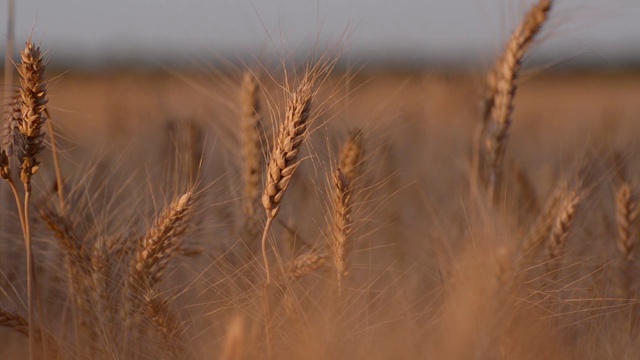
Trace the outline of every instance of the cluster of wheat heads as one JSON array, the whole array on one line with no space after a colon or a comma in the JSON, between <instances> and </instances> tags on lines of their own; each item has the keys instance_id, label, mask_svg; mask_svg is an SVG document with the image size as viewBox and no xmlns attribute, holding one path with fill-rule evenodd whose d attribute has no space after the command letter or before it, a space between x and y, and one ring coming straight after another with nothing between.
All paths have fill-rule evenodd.
<instances>
[{"instance_id":1,"label":"cluster of wheat heads","mask_svg":"<svg viewBox=\"0 0 640 360\"><path fill-rule=\"evenodd\" d=\"M53 134L43 127L50 121L43 59L37 46L28 41L18 66L21 82L4 118L0 173L13 205L2 213L0 280L0 344L0 355L7 358L86 359L257 359L357 359L434 358L445 359L578 359L635 358L639 355L637 283L638 191L630 156L605 149L575 160L575 167L543 186L529 178L531 169L506 153L518 71L527 49L549 15L552 2L542 0L534 5L512 36L488 78L484 112L480 110L472 173L463 173L440 201L435 201L427 180L406 178L409 153L393 149L413 150L405 144L376 145L383 137L372 128L347 125L351 133L331 127L327 119L340 118L322 109L335 95L326 89L333 62L322 62L270 89L263 74L247 71L238 80L232 121L237 141L229 152L206 147L207 127L191 118L184 128L170 130L176 149L166 180L135 175L138 154L126 154L115 160L122 168L124 182L113 168L101 169L100 162L55 177L60 168L46 162ZM435 207L405 209L416 197L424 195ZM220 177L229 181L227 198L219 198ZM478 192L464 192L470 179ZM53 177L58 191L48 190ZM427 133L419 137L438 142ZM485 202L491 206L467 206Z\"/></svg>"}]
</instances>

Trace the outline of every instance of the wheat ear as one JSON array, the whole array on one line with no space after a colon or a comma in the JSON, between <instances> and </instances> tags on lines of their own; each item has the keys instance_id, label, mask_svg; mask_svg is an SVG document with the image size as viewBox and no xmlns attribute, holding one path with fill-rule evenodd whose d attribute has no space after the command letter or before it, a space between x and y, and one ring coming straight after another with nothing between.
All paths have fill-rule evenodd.
<instances>
[{"instance_id":1,"label":"wheat ear","mask_svg":"<svg viewBox=\"0 0 640 360\"><path fill-rule=\"evenodd\" d=\"M285 266L285 274L287 279L292 280L298 280L303 277L311 273L321 267L326 261L329 256L322 254L317 254L312 252L312 253L303 254L297 257Z\"/></svg>"},{"instance_id":2,"label":"wheat ear","mask_svg":"<svg viewBox=\"0 0 640 360\"><path fill-rule=\"evenodd\" d=\"M169 308L168 302L164 299L154 290L149 290L143 297L145 308L144 314L152 323L156 332L160 339L160 345L166 349L171 354L173 359L179 359L186 358L185 350L180 339L182 332L182 327Z\"/></svg>"},{"instance_id":3,"label":"wheat ear","mask_svg":"<svg viewBox=\"0 0 640 360\"><path fill-rule=\"evenodd\" d=\"M618 250L622 258L619 267L619 292L621 296L626 299L632 299L634 296L634 277L633 270L635 266L634 255L637 239L637 218L639 209L638 204L637 195L634 188L627 182L623 180L618 187L615 195L616 205L616 221L617 237L616 242ZM637 304L631 304L631 326L630 331L634 331L638 308Z\"/></svg>"},{"instance_id":4,"label":"wheat ear","mask_svg":"<svg viewBox=\"0 0 640 360\"><path fill-rule=\"evenodd\" d=\"M313 98L312 88L314 83L309 75L304 77L297 90L289 95L287 102L286 113L284 122L280 124L276 143L271 153L267 169L267 177L262 197L262 201L267 217L262 239L262 253L265 266L267 284L271 283L271 277L267 254L267 239L269 230L272 223L279 211L283 197L287 190L293 175L299 164L298 157L302 144L306 137L309 123L311 103Z\"/></svg>"},{"instance_id":5,"label":"wheat ear","mask_svg":"<svg viewBox=\"0 0 640 360\"><path fill-rule=\"evenodd\" d=\"M241 105L242 145L242 153L244 166L242 175L244 184L244 193L246 200L244 208L245 216L254 218L256 214L259 201L262 165L262 150L261 148L263 132L259 114L260 109L259 92L259 85L255 76L250 72L246 72L243 76L240 93Z\"/></svg>"},{"instance_id":6,"label":"wheat ear","mask_svg":"<svg viewBox=\"0 0 640 360\"><path fill-rule=\"evenodd\" d=\"M256 247L260 229L260 221L257 215L260 204L260 185L262 181L263 162L262 155L263 131L260 116L259 84L254 74L247 71L243 76L240 90L241 126L241 151L243 164L242 177L244 187L243 204L244 221L241 235L247 249L251 255L255 256Z\"/></svg>"},{"instance_id":7,"label":"wheat ear","mask_svg":"<svg viewBox=\"0 0 640 360\"><path fill-rule=\"evenodd\" d=\"M557 269L555 263L561 255L563 249L574 221L577 210L582 198L580 194L577 190L573 190L566 195L557 214L547 242L548 269L549 273ZM556 276L554 272L553 276Z\"/></svg>"},{"instance_id":8,"label":"wheat ear","mask_svg":"<svg viewBox=\"0 0 640 360\"><path fill-rule=\"evenodd\" d=\"M179 248L181 237L184 233L189 223L188 218L193 207L194 194L191 190L177 197L167 206L147 232L134 254L127 282L127 301L121 314L127 330L131 330L134 322L132 316L138 315L148 302L144 297L148 292L155 290L170 260L176 255ZM145 312L141 313L146 316Z\"/></svg>"},{"instance_id":9,"label":"wheat ear","mask_svg":"<svg viewBox=\"0 0 640 360\"><path fill-rule=\"evenodd\" d=\"M625 260L629 261L633 259L633 253L635 246L635 223L637 218L638 212L637 198L633 191L632 186L625 182L619 186L616 195L616 226L618 235L617 240L617 246L620 253L624 258Z\"/></svg>"},{"instance_id":10,"label":"wheat ear","mask_svg":"<svg viewBox=\"0 0 640 360\"><path fill-rule=\"evenodd\" d=\"M333 241L332 245L334 258L334 262L336 267L336 277L339 295L342 295L343 282L348 273L348 259L351 246L351 237L353 225L352 212L352 184L358 175L358 169L361 159L363 150L361 132L355 132L344 144L341 151L338 168L334 172L332 177L333 183L333 211L334 215L333 234Z\"/></svg>"},{"instance_id":11,"label":"wheat ear","mask_svg":"<svg viewBox=\"0 0 640 360\"><path fill-rule=\"evenodd\" d=\"M552 0L539 0L528 12L522 22L513 33L502 55L496 63L494 68L489 74L487 82L488 94L485 103L484 117L489 116L483 120L484 128L481 135L480 153L482 157L484 169L487 173L486 180L490 200L493 201L497 184L499 180L500 170L506 146L513 108L513 101L516 91L516 82L523 58L534 39L546 21L552 4Z\"/></svg>"}]
</instances>

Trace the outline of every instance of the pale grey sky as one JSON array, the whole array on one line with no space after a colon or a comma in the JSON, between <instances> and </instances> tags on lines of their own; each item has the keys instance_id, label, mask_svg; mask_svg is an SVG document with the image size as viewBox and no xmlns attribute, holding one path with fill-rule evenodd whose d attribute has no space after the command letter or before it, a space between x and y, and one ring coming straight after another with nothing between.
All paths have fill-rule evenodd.
<instances>
[{"instance_id":1,"label":"pale grey sky","mask_svg":"<svg viewBox=\"0 0 640 360\"><path fill-rule=\"evenodd\" d=\"M391 59L411 56L444 59L452 55L469 57L468 62L483 61L487 54L495 53L531 3L531 0L271 0L18 0L16 28L19 44L33 29L37 39L58 56L78 56L85 59L97 59L108 54L124 59L134 54L155 53L171 55L193 52L226 53L267 52L282 48L302 50L313 46L318 39L322 43L336 43L345 33L348 53ZM640 0L557 0L551 20L537 53L567 59L578 57L614 62L623 57L635 56L640 60ZM6 16L7 0L0 0L0 31L2 48L6 31Z\"/></svg>"}]
</instances>

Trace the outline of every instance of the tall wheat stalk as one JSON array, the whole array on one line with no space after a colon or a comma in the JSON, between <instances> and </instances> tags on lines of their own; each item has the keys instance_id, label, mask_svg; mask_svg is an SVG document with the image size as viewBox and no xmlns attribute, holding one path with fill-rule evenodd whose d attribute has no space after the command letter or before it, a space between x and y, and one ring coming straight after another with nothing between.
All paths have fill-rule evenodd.
<instances>
[{"instance_id":1,"label":"tall wheat stalk","mask_svg":"<svg viewBox=\"0 0 640 360\"><path fill-rule=\"evenodd\" d=\"M254 74L247 71L243 76L240 92L241 119L241 150L243 163L242 176L244 188L243 200L243 212L244 218L242 236L247 248L252 256L256 256L257 244L260 228L258 213L260 202L260 185L262 181L263 162L262 157L263 130L260 117L259 83Z\"/></svg>"},{"instance_id":2,"label":"tall wheat stalk","mask_svg":"<svg viewBox=\"0 0 640 360\"><path fill-rule=\"evenodd\" d=\"M552 0L540 0L531 7L521 24L516 28L507 44L503 53L488 76L486 93L484 103L482 130L478 142L476 152L479 159L477 172L486 175L476 177L485 181L490 201L494 201L496 189L499 180L501 167L511 124L511 115L513 111L513 101L517 87L516 82L524 56L547 19L552 5Z\"/></svg>"},{"instance_id":3,"label":"tall wheat stalk","mask_svg":"<svg viewBox=\"0 0 640 360\"><path fill-rule=\"evenodd\" d=\"M343 146L340 152L338 167L334 170L332 179L334 187L333 188L333 241L331 245L333 250L334 260L336 268L336 278L339 296L342 297L344 279L348 274L349 268L348 264L350 252L352 245L353 220L352 215L353 200L352 197L354 180L358 177L358 170L361 160L363 151L362 144L362 132L358 131L353 133Z\"/></svg>"},{"instance_id":4,"label":"tall wheat stalk","mask_svg":"<svg viewBox=\"0 0 640 360\"><path fill-rule=\"evenodd\" d=\"M266 275L266 284L271 284L271 273L269 265L267 250L267 239L271 225L278 214L282 200L288 188L293 175L299 165L298 156L306 136L309 123L311 104L313 97L313 79L308 73L302 80L297 90L289 94L287 102L285 118L279 127L276 143L270 155L267 171L267 177L262 198L262 204L266 212L267 218L261 242Z\"/></svg>"},{"instance_id":5,"label":"tall wheat stalk","mask_svg":"<svg viewBox=\"0 0 640 360\"><path fill-rule=\"evenodd\" d=\"M20 87L5 125L3 145L0 154L0 176L7 181L14 195L20 219L25 243L27 267L27 292L29 335L29 355L31 360L35 355L36 335L34 331L38 326L38 320L36 316L36 307L43 319L42 305L38 298L36 276L31 233L29 210L32 188L31 182L32 178L39 170L39 157L44 149L42 128L46 121L47 90L44 75L45 65L39 47L35 46L29 38L24 49L21 53L21 62L18 68L20 79ZM24 196L22 200L12 175L10 157L14 157L20 166L20 177L24 190Z\"/></svg>"}]
</instances>

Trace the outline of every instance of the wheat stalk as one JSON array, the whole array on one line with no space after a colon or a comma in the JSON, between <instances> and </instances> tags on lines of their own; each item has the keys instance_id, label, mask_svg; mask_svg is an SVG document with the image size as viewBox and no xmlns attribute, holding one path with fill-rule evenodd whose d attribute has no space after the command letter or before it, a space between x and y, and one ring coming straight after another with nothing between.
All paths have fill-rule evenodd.
<instances>
[{"instance_id":1,"label":"wheat stalk","mask_svg":"<svg viewBox=\"0 0 640 360\"><path fill-rule=\"evenodd\" d=\"M488 94L486 97L483 124L483 128L479 153L481 153L483 170L487 172L486 179L490 201L494 200L495 192L500 173L500 169L506 146L513 108L513 101L516 91L516 82L523 58L534 39L546 21L552 4L552 0L539 0L528 12L523 21L512 34L501 57L497 61L494 68L489 74L487 81Z\"/></svg>"},{"instance_id":2,"label":"wheat stalk","mask_svg":"<svg viewBox=\"0 0 640 360\"><path fill-rule=\"evenodd\" d=\"M242 176L244 188L243 201L243 210L244 216L243 227L241 236L250 254L255 256L256 246L260 229L258 211L260 204L260 185L262 181L262 153L263 131L260 116L259 84L253 73L246 71L243 76L240 92L241 124L241 151L243 163Z\"/></svg>"},{"instance_id":3,"label":"wheat stalk","mask_svg":"<svg viewBox=\"0 0 640 360\"><path fill-rule=\"evenodd\" d=\"M559 257L560 257L573 224L575 216L582 198L580 194L576 189L568 193L564 198L558 213L557 213L551 232L547 241L548 273L550 273L554 270L557 269L554 264ZM554 272L553 277L557 276Z\"/></svg>"},{"instance_id":4,"label":"wheat stalk","mask_svg":"<svg viewBox=\"0 0 640 360\"><path fill-rule=\"evenodd\" d=\"M145 298L149 291L154 291L171 259L176 255L180 245L180 239L189 224L188 219L194 205L194 191L189 190L172 201L157 218L145 235L134 253L127 282L127 301L121 313L127 330L131 331L135 316L149 303Z\"/></svg>"},{"instance_id":5,"label":"wheat stalk","mask_svg":"<svg viewBox=\"0 0 640 360\"><path fill-rule=\"evenodd\" d=\"M351 244L351 235L353 226L352 211L352 183L357 177L363 151L362 144L362 131L357 131L352 134L342 147L340 155L337 169L334 170L332 178L333 184L333 211L334 215L333 234L333 241L332 245L336 270L336 276L339 294L341 297L344 279L348 273L348 260Z\"/></svg>"},{"instance_id":6,"label":"wheat stalk","mask_svg":"<svg viewBox=\"0 0 640 360\"><path fill-rule=\"evenodd\" d=\"M38 299L34 258L31 239L31 231L29 221L29 208L31 193L31 178L39 170L39 156L44 149L42 128L46 120L47 91L44 76L45 65L39 47L35 46L29 37L21 54L21 62L18 68L20 83L18 102L20 110L19 119L14 111L10 121L8 133L12 136L10 150L16 158L20 164L20 178L24 186L24 197L22 207L14 182L7 171L2 172L12 189L20 215L27 256L27 266L28 320L30 329L29 346L30 359L33 359L35 351L35 335L33 331L36 326L36 307L40 313L40 317L44 316L41 307L41 303ZM2 166L5 167L4 160Z\"/></svg>"},{"instance_id":7,"label":"wheat stalk","mask_svg":"<svg viewBox=\"0 0 640 360\"><path fill-rule=\"evenodd\" d=\"M271 277L267 254L267 240L268 232L272 223L279 211L282 200L290 183L292 177L299 164L298 157L302 144L306 137L309 123L311 103L313 98L313 78L308 74L303 79L296 91L289 94L284 122L280 124L276 143L270 155L267 171L267 177L262 198L262 204L266 212L267 218L262 239L262 252L266 274L266 284L271 283Z\"/></svg>"}]
</instances>

